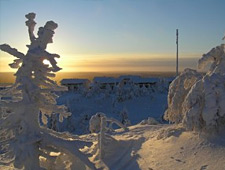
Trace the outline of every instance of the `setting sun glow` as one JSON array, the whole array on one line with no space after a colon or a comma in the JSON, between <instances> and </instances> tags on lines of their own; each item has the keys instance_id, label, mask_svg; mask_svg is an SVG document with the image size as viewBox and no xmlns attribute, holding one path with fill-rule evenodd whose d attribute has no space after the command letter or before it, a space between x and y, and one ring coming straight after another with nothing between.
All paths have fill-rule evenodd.
<instances>
[{"instance_id":1,"label":"setting sun glow","mask_svg":"<svg viewBox=\"0 0 225 170\"><path fill-rule=\"evenodd\" d=\"M162 1L142 0L144 1L131 1L127 0L123 1L71 1L67 3L63 1L40 1L44 3L30 1L18 2L15 0L9 1L0 1L0 44L9 43L12 48L16 48L20 52L26 54L28 50L26 46L30 43L27 27L24 23L24 15L31 10L37 14L34 32L36 38L39 27L43 26L48 20L52 20L58 23L58 27L55 31L53 38L53 43L47 45L47 50L51 53L59 54L61 57L56 59L60 68L60 72L132 72L146 71L149 72L175 72L176 60L176 39L175 31L179 28L179 72L188 67L196 69L197 62L200 57L213 46L221 43L221 39L224 34L225 22L221 22L221 16L224 16L224 5L208 1L203 5L197 1L182 1L182 7L177 3ZM6 53L0 51L0 72L16 72L16 69L11 69L8 64L12 63L14 58ZM12 13L7 9L16 9L16 14ZM208 24L209 17L214 23ZM44 59L43 63L49 65L48 61ZM65 11L58 15L57 11ZM207 43L209 38L211 43ZM208 29L204 28L206 24Z\"/></svg>"},{"instance_id":2,"label":"setting sun glow","mask_svg":"<svg viewBox=\"0 0 225 170\"><path fill-rule=\"evenodd\" d=\"M51 65L49 61L46 59L42 61L44 62L43 63L46 65Z\"/></svg>"}]
</instances>

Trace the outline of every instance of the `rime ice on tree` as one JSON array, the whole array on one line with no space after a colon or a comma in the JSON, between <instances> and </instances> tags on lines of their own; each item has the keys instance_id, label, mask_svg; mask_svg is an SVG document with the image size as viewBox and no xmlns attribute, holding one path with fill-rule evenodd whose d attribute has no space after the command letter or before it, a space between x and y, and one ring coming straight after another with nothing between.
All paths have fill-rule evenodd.
<instances>
[{"instance_id":1,"label":"rime ice on tree","mask_svg":"<svg viewBox=\"0 0 225 170\"><path fill-rule=\"evenodd\" d=\"M210 132L214 132L219 130L225 127L225 62L225 44L221 44L221 45L214 48L206 54L204 54L198 63L199 68L205 68L209 64L211 64L210 68L204 76L200 76L197 72L193 70L187 69L171 83L169 91L168 100L168 108L165 114L165 118L170 121L177 123L181 123L189 130L198 130Z\"/></svg>"},{"instance_id":2,"label":"rime ice on tree","mask_svg":"<svg viewBox=\"0 0 225 170\"><path fill-rule=\"evenodd\" d=\"M8 165L13 162L15 168L22 168L36 170L43 169L43 167L49 169L50 167L54 169L54 166L65 165L65 159L70 162L71 169L75 168L77 163L77 158L82 162L83 166L87 166L92 169L96 169L95 168L85 155L80 152L76 145L80 143L84 145L88 143L77 141L75 137L71 136L71 140L67 140L63 134L60 134L39 126L39 115L41 112L43 122L47 124L47 119L45 115L59 114L60 120L70 115L65 106L56 105L56 95L51 92L61 88L52 80L48 77L54 77L56 72L60 70L55 59L60 57L59 55L46 52L47 44L53 42L52 39L54 31L57 27L56 23L52 21L48 21L45 26L39 28L36 38L33 32L36 22L34 21L35 15L33 12L26 15L29 35L31 43L27 45L28 51L26 55L20 52L6 44L0 45L0 49L16 57L13 63L9 64L11 68L18 69L15 75L16 77L16 83L8 90L4 91L0 94L0 98L2 96L11 94L13 98L12 102L6 101L0 101L0 149L4 152L0 152L0 160L2 164ZM59 153L59 156L50 156L51 152ZM44 59L50 62L51 66L43 63Z\"/></svg>"},{"instance_id":3,"label":"rime ice on tree","mask_svg":"<svg viewBox=\"0 0 225 170\"><path fill-rule=\"evenodd\" d=\"M201 77L201 73L200 75L197 71L187 68L171 83L169 90L168 97L168 108L165 113L164 116L165 119L171 121L169 122L177 123L181 123L184 115L182 113L183 105L182 105L185 98L190 90L190 89Z\"/></svg>"}]
</instances>

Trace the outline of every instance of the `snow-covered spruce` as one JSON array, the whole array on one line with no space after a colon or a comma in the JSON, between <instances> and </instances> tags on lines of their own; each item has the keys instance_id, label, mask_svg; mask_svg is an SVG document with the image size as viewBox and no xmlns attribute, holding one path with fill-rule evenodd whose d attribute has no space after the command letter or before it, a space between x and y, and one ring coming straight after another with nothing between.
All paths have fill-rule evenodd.
<instances>
[{"instance_id":1,"label":"snow-covered spruce","mask_svg":"<svg viewBox=\"0 0 225 170\"><path fill-rule=\"evenodd\" d=\"M200 59L198 64L199 68L203 68L211 63L211 67L203 77L196 76L198 77L195 81L191 81L191 84L186 82L185 73L186 71L174 80L170 87L168 98L168 102L169 107L165 114L165 118L172 122L181 123L189 130L197 130L209 132L215 131L225 127L225 66L225 45L221 43L221 45L214 48ZM178 90L176 81L181 80L181 86ZM186 90L185 86L188 86L188 90Z\"/></svg>"},{"instance_id":2,"label":"snow-covered spruce","mask_svg":"<svg viewBox=\"0 0 225 170\"><path fill-rule=\"evenodd\" d=\"M118 114L120 115L122 124L124 124L126 126L130 126L131 124L131 123L128 116L128 111L126 107L122 108L124 109Z\"/></svg>"},{"instance_id":3,"label":"snow-covered spruce","mask_svg":"<svg viewBox=\"0 0 225 170\"><path fill-rule=\"evenodd\" d=\"M184 118L183 123L187 129L194 130L192 129L201 130L205 130L209 132L225 127L225 66L225 44L216 47L206 54L200 59L198 64L200 68L204 68L207 64L212 63L210 69L206 74L200 81L196 82L194 86L191 89L186 98L184 102L183 107Z\"/></svg>"},{"instance_id":4,"label":"snow-covered spruce","mask_svg":"<svg viewBox=\"0 0 225 170\"><path fill-rule=\"evenodd\" d=\"M77 167L77 159L79 159L81 164L87 166L91 169L95 169L94 165L89 160L87 156L80 152L77 146L87 144L89 142L79 141L77 137L69 135L70 140L68 140L68 135L57 133L39 126L39 114L42 114L42 120L45 125L47 121L46 115L58 114L61 121L70 115L65 106L56 105L56 95L52 91L60 90L60 87L52 80L48 77L54 77L56 72L60 70L55 59L61 57L57 54L52 54L46 51L47 44L52 42L54 31L57 27L56 23L52 21L47 22L44 27L40 27L36 38L33 33L36 22L34 21L35 15L33 12L26 15L27 20L25 25L27 25L31 44L26 46L29 48L26 55L20 52L6 44L0 45L0 49L18 58L9 66L12 68L18 69L15 75L16 77L16 82L11 88L1 92L1 96L0 97L9 95L13 96L11 101L0 101L0 163L6 165L10 165L13 163L14 167L19 169L23 168L29 170L47 169L50 165L54 170L54 166L64 166L66 160L71 169ZM47 59L50 62L51 66L47 65L42 62ZM52 156L51 152L55 152L56 154ZM61 161L57 161L60 157Z\"/></svg>"},{"instance_id":5,"label":"snow-covered spruce","mask_svg":"<svg viewBox=\"0 0 225 170\"><path fill-rule=\"evenodd\" d=\"M165 113L164 118L169 121L175 123L181 123L184 115L182 113L183 106L182 105L184 101L184 100L191 88L201 77L201 75L194 70L187 68L177 77L176 78L170 85L168 96L168 108Z\"/></svg>"}]
</instances>

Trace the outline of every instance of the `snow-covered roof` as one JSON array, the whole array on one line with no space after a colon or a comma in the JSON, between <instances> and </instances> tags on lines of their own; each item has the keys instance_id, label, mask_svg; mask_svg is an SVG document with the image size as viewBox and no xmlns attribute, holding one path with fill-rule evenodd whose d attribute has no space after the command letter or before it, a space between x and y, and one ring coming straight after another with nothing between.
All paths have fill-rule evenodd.
<instances>
[{"instance_id":1,"label":"snow-covered roof","mask_svg":"<svg viewBox=\"0 0 225 170\"><path fill-rule=\"evenodd\" d=\"M164 79L168 80L167 81L171 82L177 77L168 77Z\"/></svg>"},{"instance_id":2,"label":"snow-covered roof","mask_svg":"<svg viewBox=\"0 0 225 170\"><path fill-rule=\"evenodd\" d=\"M133 80L135 84L136 83L154 83L159 82L159 78L141 78L141 77L138 79Z\"/></svg>"},{"instance_id":3,"label":"snow-covered roof","mask_svg":"<svg viewBox=\"0 0 225 170\"><path fill-rule=\"evenodd\" d=\"M140 79L142 77L135 75L123 75L119 77L119 79L120 81L125 79L129 79L133 81Z\"/></svg>"},{"instance_id":4,"label":"snow-covered roof","mask_svg":"<svg viewBox=\"0 0 225 170\"><path fill-rule=\"evenodd\" d=\"M124 75L119 77L120 81L125 80L123 79L128 79L135 83L154 83L159 81L159 78L154 78L150 77L148 78L144 78L139 76L133 75Z\"/></svg>"},{"instance_id":5,"label":"snow-covered roof","mask_svg":"<svg viewBox=\"0 0 225 170\"><path fill-rule=\"evenodd\" d=\"M62 81L61 79L61 84L82 84L90 81L87 79L63 79Z\"/></svg>"},{"instance_id":6,"label":"snow-covered roof","mask_svg":"<svg viewBox=\"0 0 225 170\"><path fill-rule=\"evenodd\" d=\"M95 77L93 80L93 82L98 83L116 83L120 81L116 78L110 77Z\"/></svg>"}]
</instances>

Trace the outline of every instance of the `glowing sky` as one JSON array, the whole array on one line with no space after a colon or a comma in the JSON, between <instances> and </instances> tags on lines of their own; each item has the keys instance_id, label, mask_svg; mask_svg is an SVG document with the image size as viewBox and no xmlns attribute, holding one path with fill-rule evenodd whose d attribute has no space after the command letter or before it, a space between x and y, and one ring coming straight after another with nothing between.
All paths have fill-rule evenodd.
<instances>
[{"instance_id":1,"label":"glowing sky","mask_svg":"<svg viewBox=\"0 0 225 170\"><path fill-rule=\"evenodd\" d=\"M30 12L34 12L37 14L35 19L37 23L35 33L39 27L44 25L46 21L52 20L59 24L53 39L54 43L48 46L47 51L60 54L59 66L63 68L63 71L158 71L175 71L175 30L179 27L180 37L180 60L181 70L185 67L190 67L195 68L197 59L204 53L208 52L211 48L222 43L222 39L225 29L225 0L35 0L0 0L0 44L7 43L25 53L27 49L25 45L29 43L27 29L24 15ZM14 71L7 66L14 58L0 51L0 72Z\"/></svg>"}]
</instances>

